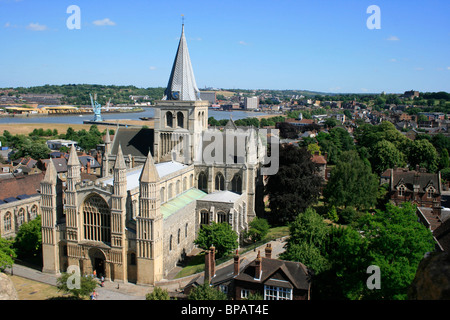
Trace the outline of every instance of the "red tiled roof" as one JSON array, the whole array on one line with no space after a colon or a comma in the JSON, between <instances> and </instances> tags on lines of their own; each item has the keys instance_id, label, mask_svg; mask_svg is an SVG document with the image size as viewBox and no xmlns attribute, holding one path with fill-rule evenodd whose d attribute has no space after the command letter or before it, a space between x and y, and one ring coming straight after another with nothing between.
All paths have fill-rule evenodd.
<instances>
[{"instance_id":1,"label":"red tiled roof","mask_svg":"<svg viewBox=\"0 0 450 320\"><path fill-rule=\"evenodd\" d=\"M4 198L14 197L25 194L28 195L33 195L37 194L40 189L40 183L44 177L44 173L39 173L41 174L26 175L9 179L1 180L0 183L0 199L6 199Z\"/></svg>"}]
</instances>

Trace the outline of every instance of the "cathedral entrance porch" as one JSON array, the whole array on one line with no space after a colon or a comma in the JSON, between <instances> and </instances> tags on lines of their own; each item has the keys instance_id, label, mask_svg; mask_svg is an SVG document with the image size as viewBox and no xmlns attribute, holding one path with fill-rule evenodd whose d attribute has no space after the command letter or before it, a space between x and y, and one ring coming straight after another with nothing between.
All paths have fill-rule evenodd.
<instances>
[{"instance_id":1,"label":"cathedral entrance porch","mask_svg":"<svg viewBox=\"0 0 450 320\"><path fill-rule=\"evenodd\" d=\"M105 255L100 249L96 248L91 248L89 251L89 255L91 262L92 268L92 272L96 271L95 272L95 273L99 278L103 276L106 278L109 278L109 275L107 275L105 265L106 267L106 259Z\"/></svg>"}]
</instances>

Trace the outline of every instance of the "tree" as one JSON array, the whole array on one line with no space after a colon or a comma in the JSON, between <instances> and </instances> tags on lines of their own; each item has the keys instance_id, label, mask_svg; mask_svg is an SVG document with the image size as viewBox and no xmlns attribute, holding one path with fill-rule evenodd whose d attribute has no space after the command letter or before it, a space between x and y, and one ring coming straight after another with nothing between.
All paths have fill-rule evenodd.
<instances>
[{"instance_id":1,"label":"tree","mask_svg":"<svg viewBox=\"0 0 450 320\"><path fill-rule=\"evenodd\" d=\"M194 243L204 250L208 250L212 246L214 246L216 250L216 257L219 258L235 250L238 246L238 236L236 232L231 228L230 224L226 223L218 223L212 222L212 225L204 225L199 231L196 239Z\"/></svg>"},{"instance_id":2,"label":"tree","mask_svg":"<svg viewBox=\"0 0 450 320\"><path fill-rule=\"evenodd\" d=\"M39 215L34 219L28 222L21 225L16 235L14 243L14 247L17 251L17 253L20 258L36 258L40 257L41 251L42 242L41 225L41 216Z\"/></svg>"},{"instance_id":3,"label":"tree","mask_svg":"<svg viewBox=\"0 0 450 320\"><path fill-rule=\"evenodd\" d=\"M426 168L430 172L436 172L438 168L438 154L434 146L427 140L422 139L420 140L415 140L412 144L409 149L408 155L408 159L410 166L414 168L418 165L418 166Z\"/></svg>"},{"instance_id":4,"label":"tree","mask_svg":"<svg viewBox=\"0 0 450 320\"><path fill-rule=\"evenodd\" d=\"M211 286L207 283L204 284L194 288L190 293L188 297L188 300L227 300L227 295L224 293Z\"/></svg>"},{"instance_id":5,"label":"tree","mask_svg":"<svg viewBox=\"0 0 450 320\"><path fill-rule=\"evenodd\" d=\"M378 184L378 180L376 175L372 174L371 168L362 161L356 151L350 151L342 153L340 160L332 171L326 187L323 193L326 202L331 205L348 207L351 206L358 209L371 208L376 204L376 200Z\"/></svg>"},{"instance_id":6,"label":"tree","mask_svg":"<svg viewBox=\"0 0 450 320\"><path fill-rule=\"evenodd\" d=\"M57 280L57 286L58 290L67 293L71 294L74 298L79 299L85 298L89 296L95 289L98 285L97 281L93 277L87 276L79 276L80 283L79 288L74 285L72 286L68 286L68 283L71 283L72 277L76 276L75 274L63 273Z\"/></svg>"},{"instance_id":7,"label":"tree","mask_svg":"<svg viewBox=\"0 0 450 320\"><path fill-rule=\"evenodd\" d=\"M320 272L328 268L328 263L321 253L319 248L321 247L328 234L328 228L322 217L313 209L309 208L303 213L298 215L294 221L289 225L290 235L289 239L287 240L286 249L279 257L284 260L295 261L301 262L316 272Z\"/></svg>"},{"instance_id":8,"label":"tree","mask_svg":"<svg viewBox=\"0 0 450 320\"><path fill-rule=\"evenodd\" d=\"M255 217L249 224L249 229L247 233L247 236L251 238L252 241L259 241L264 238L267 234L270 227L270 226L266 219L257 217Z\"/></svg>"},{"instance_id":9,"label":"tree","mask_svg":"<svg viewBox=\"0 0 450 320\"><path fill-rule=\"evenodd\" d=\"M170 298L169 294L167 290L156 286L151 293L146 294L146 300L170 300Z\"/></svg>"},{"instance_id":10,"label":"tree","mask_svg":"<svg viewBox=\"0 0 450 320\"><path fill-rule=\"evenodd\" d=\"M385 211L377 210L374 215L368 214L359 219L357 227L362 233L369 243L367 250L368 258L370 265L376 265L382 270L381 275L381 290L370 290L366 292L366 298L377 299L406 299L407 293L407 289L414 279L417 268L425 253L434 251L434 242L432 232L417 220L416 209L411 203L408 202L398 206L388 203Z\"/></svg>"},{"instance_id":11,"label":"tree","mask_svg":"<svg viewBox=\"0 0 450 320\"><path fill-rule=\"evenodd\" d=\"M3 272L6 268L10 267L9 268L13 266L14 262L14 260L17 256L13 248L13 240L10 240L0 237L0 272Z\"/></svg>"},{"instance_id":12,"label":"tree","mask_svg":"<svg viewBox=\"0 0 450 320\"><path fill-rule=\"evenodd\" d=\"M296 216L318 200L320 193L323 180L318 174L318 169L316 164L312 160L312 156L306 149L296 147L292 145L281 145L279 149L279 170L275 175L269 176L268 181L265 187L265 192L269 197L269 203L270 213L268 217L270 225L283 225L294 220Z\"/></svg>"},{"instance_id":13,"label":"tree","mask_svg":"<svg viewBox=\"0 0 450 320\"><path fill-rule=\"evenodd\" d=\"M450 159L449 154L447 150L448 149L443 149L441 152L439 159L439 170L441 170L449 167L450 165Z\"/></svg>"},{"instance_id":14,"label":"tree","mask_svg":"<svg viewBox=\"0 0 450 320\"><path fill-rule=\"evenodd\" d=\"M373 170L378 174L383 173L386 169L395 167L393 166L401 167L405 165L404 154L400 152L392 142L385 140L381 140L372 147L370 151L370 160Z\"/></svg>"}]
</instances>

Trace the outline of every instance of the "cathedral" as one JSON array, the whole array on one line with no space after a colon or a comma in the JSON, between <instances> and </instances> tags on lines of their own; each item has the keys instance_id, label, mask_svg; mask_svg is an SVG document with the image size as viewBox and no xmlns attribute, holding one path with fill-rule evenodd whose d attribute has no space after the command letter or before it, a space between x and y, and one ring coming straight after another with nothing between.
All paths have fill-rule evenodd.
<instances>
[{"instance_id":1,"label":"cathedral","mask_svg":"<svg viewBox=\"0 0 450 320\"><path fill-rule=\"evenodd\" d=\"M50 162L41 186L43 272L55 274L66 271L69 266L79 266L82 275L95 272L109 280L152 285L161 280L188 254L195 248L194 241L202 225L227 222L242 240L242 235L261 206L262 200L261 160L265 153L263 138L257 130L251 127L239 128L231 119L223 129L208 127L208 102L200 100L200 92L196 84L187 46L183 25L177 52L164 96L154 104L154 128L117 128L112 140L107 129L102 165L102 176L95 181L81 181L81 166L76 151L72 146L68 163L67 181L64 186L58 177L55 166Z\"/></svg>"}]
</instances>

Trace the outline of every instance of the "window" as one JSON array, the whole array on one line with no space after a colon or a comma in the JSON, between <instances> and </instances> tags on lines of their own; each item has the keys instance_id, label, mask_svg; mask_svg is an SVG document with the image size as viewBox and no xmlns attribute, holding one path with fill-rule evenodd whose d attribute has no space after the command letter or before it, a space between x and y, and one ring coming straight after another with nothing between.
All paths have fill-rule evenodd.
<instances>
[{"instance_id":1,"label":"window","mask_svg":"<svg viewBox=\"0 0 450 320\"><path fill-rule=\"evenodd\" d=\"M166 114L166 126L169 127L173 127L173 116L171 112L169 110Z\"/></svg>"},{"instance_id":2,"label":"window","mask_svg":"<svg viewBox=\"0 0 450 320\"><path fill-rule=\"evenodd\" d=\"M108 205L103 198L98 195L92 195L84 202L83 206L84 228L84 239L94 241L99 241L109 243L111 242L111 214Z\"/></svg>"},{"instance_id":3,"label":"window","mask_svg":"<svg viewBox=\"0 0 450 320\"><path fill-rule=\"evenodd\" d=\"M12 218L12 214L9 212L7 212L4 217L4 230L6 231L10 231L11 229L12 224L11 220Z\"/></svg>"},{"instance_id":4,"label":"window","mask_svg":"<svg viewBox=\"0 0 450 320\"><path fill-rule=\"evenodd\" d=\"M429 198L433 198L434 193L434 189L433 188L429 188L427 191L427 197Z\"/></svg>"},{"instance_id":5,"label":"window","mask_svg":"<svg viewBox=\"0 0 450 320\"><path fill-rule=\"evenodd\" d=\"M34 219L36 218L38 213L38 209L37 205L33 205L30 211L30 220Z\"/></svg>"},{"instance_id":6,"label":"window","mask_svg":"<svg viewBox=\"0 0 450 320\"><path fill-rule=\"evenodd\" d=\"M200 220L201 225L208 225L209 223L209 212L206 210L202 210L200 216L201 222Z\"/></svg>"},{"instance_id":7,"label":"window","mask_svg":"<svg viewBox=\"0 0 450 320\"><path fill-rule=\"evenodd\" d=\"M131 253L130 256L130 265L136 265L136 255L135 253Z\"/></svg>"},{"instance_id":8,"label":"window","mask_svg":"<svg viewBox=\"0 0 450 320\"><path fill-rule=\"evenodd\" d=\"M25 212L23 208L21 208L18 213L17 223L19 227L25 222Z\"/></svg>"},{"instance_id":9,"label":"window","mask_svg":"<svg viewBox=\"0 0 450 320\"><path fill-rule=\"evenodd\" d=\"M228 215L226 213L222 212L218 212L217 215L217 223L222 223L227 222L228 224Z\"/></svg>"},{"instance_id":10,"label":"window","mask_svg":"<svg viewBox=\"0 0 450 320\"><path fill-rule=\"evenodd\" d=\"M181 232L180 228L179 230L178 228L177 240L177 244L180 244Z\"/></svg>"},{"instance_id":11,"label":"window","mask_svg":"<svg viewBox=\"0 0 450 320\"><path fill-rule=\"evenodd\" d=\"M265 285L264 288L264 300L292 300L292 289Z\"/></svg>"},{"instance_id":12,"label":"window","mask_svg":"<svg viewBox=\"0 0 450 320\"><path fill-rule=\"evenodd\" d=\"M206 173L202 171L199 175L198 178L198 189L199 189L205 192L207 191L207 178Z\"/></svg>"},{"instance_id":13,"label":"window","mask_svg":"<svg viewBox=\"0 0 450 320\"><path fill-rule=\"evenodd\" d=\"M168 199L171 199L173 196L173 185L174 184L170 183L168 189Z\"/></svg>"},{"instance_id":14,"label":"window","mask_svg":"<svg viewBox=\"0 0 450 320\"><path fill-rule=\"evenodd\" d=\"M241 289L241 299L245 299L248 298L248 297L250 293L251 292L247 289Z\"/></svg>"},{"instance_id":15,"label":"window","mask_svg":"<svg viewBox=\"0 0 450 320\"><path fill-rule=\"evenodd\" d=\"M220 291L226 294L228 293L228 286L224 285L220 285L219 288Z\"/></svg>"},{"instance_id":16,"label":"window","mask_svg":"<svg viewBox=\"0 0 450 320\"><path fill-rule=\"evenodd\" d=\"M216 176L215 179L215 190L225 190L225 186L224 179L225 181L223 174L219 172Z\"/></svg>"},{"instance_id":17,"label":"window","mask_svg":"<svg viewBox=\"0 0 450 320\"><path fill-rule=\"evenodd\" d=\"M181 128L185 127L184 126L184 116L182 112L178 112L177 115L177 126Z\"/></svg>"},{"instance_id":18,"label":"window","mask_svg":"<svg viewBox=\"0 0 450 320\"><path fill-rule=\"evenodd\" d=\"M188 223L186 223L185 228L185 238L187 238L188 232Z\"/></svg>"},{"instance_id":19,"label":"window","mask_svg":"<svg viewBox=\"0 0 450 320\"><path fill-rule=\"evenodd\" d=\"M401 196L405 196L405 187L406 186L402 185L398 188L398 196L403 197Z\"/></svg>"},{"instance_id":20,"label":"window","mask_svg":"<svg viewBox=\"0 0 450 320\"><path fill-rule=\"evenodd\" d=\"M161 204L165 202L165 189L163 186L160 191L160 196Z\"/></svg>"},{"instance_id":21,"label":"window","mask_svg":"<svg viewBox=\"0 0 450 320\"><path fill-rule=\"evenodd\" d=\"M236 193L241 194L242 192L242 180L240 176L240 175L237 174L233 177L232 182L232 191Z\"/></svg>"},{"instance_id":22,"label":"window","mask_svg":"<svg viewBox=\"0 0 450 320\"><path fill-rule=\"evenodd\" d=\"M173 236L171 235L170 234L169 247L169 251L173 250L172 249Z\"/></svg>"}]
</instances>

